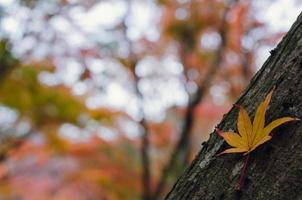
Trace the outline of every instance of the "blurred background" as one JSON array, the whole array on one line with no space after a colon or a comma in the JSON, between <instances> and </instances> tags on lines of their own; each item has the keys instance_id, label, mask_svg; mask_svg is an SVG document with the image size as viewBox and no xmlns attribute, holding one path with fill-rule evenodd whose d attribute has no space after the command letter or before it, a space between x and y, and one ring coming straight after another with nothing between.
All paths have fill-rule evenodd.
<instances>
[{"instance_id":1,"label":"blurred background","mask_svg":"<svg viewBox=\"0 0 302 200\"><path fill-rule=\"evenodd\" d=\"M252 78L290 27L302 10L301 1L293 0L117 0L0 0L0 199L7 200L156 200L162 199L200 149L224 114L228 111Z\"/></svg>"}]
</instances>

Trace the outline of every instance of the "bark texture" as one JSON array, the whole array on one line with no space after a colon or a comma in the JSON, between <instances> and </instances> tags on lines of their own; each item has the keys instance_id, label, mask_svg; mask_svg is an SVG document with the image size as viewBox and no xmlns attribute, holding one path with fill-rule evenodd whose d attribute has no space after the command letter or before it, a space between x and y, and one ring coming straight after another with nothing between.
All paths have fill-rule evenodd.
<instances>
[{"instance_id":1,"label":"bark texture","mask_svg":"<svg viewBox=\"0 0 302 200\"><path fill-rule=\"evenodd\" d=\"M198 200L203 199L207 200L222 199L241 199L262 200L271 199L282 200L287 199L291 200L302 199L302 121L288 123L278 128L273 131L273 139L267 143L263 144L251 153L246 179L241 192L236 192L235 188L238 182L241 168L243 164L243 156L238 154L219 156L217 154L228 147L226 143L216 134L212 133L208 142L202 144L202 148L190 166L178 180L171 191L166 197L167 200ZM251 81L250 85L246 89L236 103L245 107L252 118L254 117L255 111L258 106L272 88L276 85L276 88L266 115L266 124L277 118L287 116L297 117L302 118L302 13L283 39L275 49L271 51L271 55ZM237 130L236 125L238 112L236 108L232 108L224 117L221 122L217 127L222 130Z\"/></svg>"}]
</instances>

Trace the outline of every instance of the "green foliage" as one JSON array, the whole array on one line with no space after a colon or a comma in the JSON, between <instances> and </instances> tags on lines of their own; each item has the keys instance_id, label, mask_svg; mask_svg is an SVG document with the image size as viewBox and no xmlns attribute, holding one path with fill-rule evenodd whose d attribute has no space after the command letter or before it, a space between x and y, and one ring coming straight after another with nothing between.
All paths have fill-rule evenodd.
<instances>
[{"instance_id":1,"label":"green foliage","mask_svg":"<svg viewBox=\"0 0 302 200\"><path fill-rule=\"evenodd\" d=\"M1 40L0 43L0 80L4 78L2 77L5 77L7 73L13 69L18 63L18 62L12 55L10 51L8 51L7 46L7 41L3 40Z\"/></svg>"},{"instance_id":2,"label":"green foliage","mask_svg":"<svg viewBox=\"0 0 302 200\"><path fill-rule=\"evenodd\" d=\"M62 87L49 87L43 84L38 81L38 75L39 69L29 66L15 68L6 79L0 89L0 102L7 106L14 108L23 116L30 118L35 125L40 126L51 123L56 123L67 122L76 123L79 115L84 111L84 105L80 101L75 99L69 92L68 90Z\"/></svg>"}]
</instances>

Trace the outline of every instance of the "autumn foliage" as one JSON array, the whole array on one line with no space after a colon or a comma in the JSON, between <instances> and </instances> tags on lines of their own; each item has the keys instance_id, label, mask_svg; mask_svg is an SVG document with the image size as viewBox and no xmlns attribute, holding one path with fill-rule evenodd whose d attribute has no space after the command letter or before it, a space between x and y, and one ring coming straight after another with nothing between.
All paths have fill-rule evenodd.
<instances>
[{"instance_id":1,"label":"autumn foliage","mask_svg":"<svg viewBox=\"0 0 302 200\"><path fill-rule=\"evenodd\" d=\"M266 111L271 100L273 92L273 89L267 96L264 101L260 104L257 110L252 124L251 120L246 110L242 106L238 105L237 106L239 110L239 114L237 124L239 134L232 132L223 132L217 129L219 135L224 138L227 143L233 147L222 152L222 154L227 153L243 153L248 154L260 145L268 141L272 138L271 131L281 125L289 121L298 120L297 118L289 117L283 117L275 120L265 126L265 117Z\"/></svg>"},{"instance_id":2,"label":"autumn foliage","mask_svg":"<svg viewBox=\"0 0 302 200\"><path fill-rule=\"evenodd\" d=\"M213 0L191 1L162 0L154 1L77 1L61 0L57 1L27 0L14 2L9 5L0 4L5 13L0 16L2 23L0 54L0 199L45 200L63 200L67 199L80 200L96 199L109 200L156 200L162 198L201 147L201 143L207 139L214 126L231 107L234 101L245 87L256 70L256 54L261 45L269 43L274 44L282 35L279 31L275 37L267 39L263 36L253 35L253 31L265 30L266 24L255 17L253 1L225 1ZM259 107L252 125L245 110L239 107L238 134L222 132L219 134L235 149L224 152L249 152L269 139L271 130L281 124L294 119L282 118L264 127L265 115L272 93L264 101ZM15 23L21 27L15 33L10 29ZM13 19L16 12L20 14Z\"/></svg>"}]
</instances>

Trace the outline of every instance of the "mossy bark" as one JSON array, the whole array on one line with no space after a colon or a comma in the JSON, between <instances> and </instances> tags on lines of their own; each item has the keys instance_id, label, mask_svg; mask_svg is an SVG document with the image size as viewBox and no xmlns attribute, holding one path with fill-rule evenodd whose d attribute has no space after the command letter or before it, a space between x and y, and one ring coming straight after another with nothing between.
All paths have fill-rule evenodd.
<instances>
[{"instance_id":1,"label":"mossy bark","mask_svg":"<svg viewBox=\"0 0 302 200\"><path fill-rule=\"evenodd\" d=\"M248 167L245 181L241 192L236 192L236 186L238 182L241 168L243 164L243 156L238 154L218 156L217 154L228 147L226 143L216 134L212 133L209 141L203 144L202 148L190 166L178 180L166 198L168 200L233 199L248 199L255 200L278 199L282 200L287 199L291 200L302 199L302 121L297 121L288 123L278 128L273 131L273 139L257 148L250 156L250 163ZM254 117L255 111L259 104L273 87L277 86L266 115L266 121L270 122L275 119L286 116L297 117L302 118L302 13L275 50L271 51L271 55L251 81L248 87L243 93L236 103L244 106L247 110L251 117ZM234 107L226 114L221 122L217 127L222 130L236 130L236 125L238 110Z\"/></svg>"}]
</instances>

